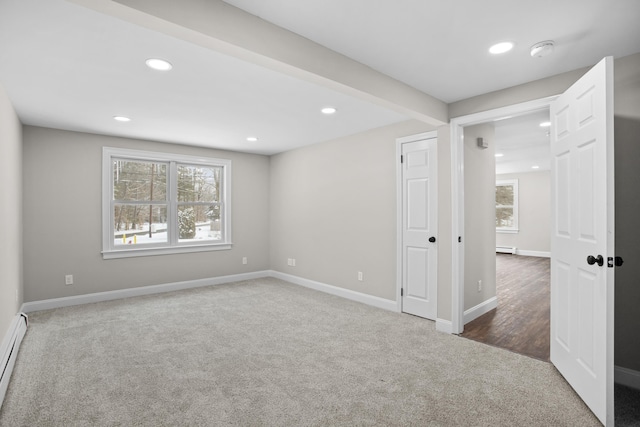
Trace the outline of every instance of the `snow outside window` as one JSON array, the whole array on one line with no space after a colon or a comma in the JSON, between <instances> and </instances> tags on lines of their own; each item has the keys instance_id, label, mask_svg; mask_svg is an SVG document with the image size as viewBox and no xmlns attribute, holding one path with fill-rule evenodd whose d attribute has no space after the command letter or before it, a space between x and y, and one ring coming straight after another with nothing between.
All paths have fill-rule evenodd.
<instances>
[{"instance_id":1,"label":"snow outside window","mask_svg":"<svg viewBox=\"0 0 640 427\"><path fill-rule=\"evenodd\" d=\"M103 258L111 258L226 249L231 248L230 229L230 189L231 164L229 160L187 156L113 148L103 148Z\"/></svg>"}]
</instances>

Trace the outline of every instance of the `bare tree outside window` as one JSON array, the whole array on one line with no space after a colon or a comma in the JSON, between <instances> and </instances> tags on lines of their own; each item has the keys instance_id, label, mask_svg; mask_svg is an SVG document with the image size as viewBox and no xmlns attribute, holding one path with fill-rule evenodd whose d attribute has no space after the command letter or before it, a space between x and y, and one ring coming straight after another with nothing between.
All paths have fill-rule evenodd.
<instances>
[{"instance_id":1,"label":"bare tree outside window","mask_svg":"<svg viewBox=\"0 0 640 427\"><path fill-rule=\"evenodd\" d=\"M496 204L496 227L497 231L518 231L518 180L505 180L496 182L495 200Z\"/></svg>"}]
</instances>

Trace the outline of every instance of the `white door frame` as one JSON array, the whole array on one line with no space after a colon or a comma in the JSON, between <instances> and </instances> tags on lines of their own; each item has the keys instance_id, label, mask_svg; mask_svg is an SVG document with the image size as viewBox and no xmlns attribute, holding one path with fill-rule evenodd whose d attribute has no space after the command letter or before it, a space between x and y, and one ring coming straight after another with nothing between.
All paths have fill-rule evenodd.
<instances>
[{"instance_id":1,"label":"white door frame","mask_svg":"<svg viewBox=\"0 0 640 427\"><path fill-rule=\"evenodd\" d=\"M398 138L396 140L396 218L396 307L396 312L402 312L402 301L401 292L403 276L403 241L402 237L403 233L403 196L403 188L401 160L402 150L402 144L428 139L437 138L437 131L431 131L414 135Z\"/></svg>"},{"instance_id":2,"label":"white door frame","mask_svg":"<svg viewBox=\"0 0 640 427\"><path fill-rule=\"evenodd\" d=\"M456 334L462 333L464 328L464 246L465 242L464 227L464 132L463 127L510 117L522 115L545 109L549 109L550 105L559 95L526 102L454 118L450 121L451 143L451 176L452 230L452 255L451 272L452 290L451 333Z\"/></svg>"}]
</instances>

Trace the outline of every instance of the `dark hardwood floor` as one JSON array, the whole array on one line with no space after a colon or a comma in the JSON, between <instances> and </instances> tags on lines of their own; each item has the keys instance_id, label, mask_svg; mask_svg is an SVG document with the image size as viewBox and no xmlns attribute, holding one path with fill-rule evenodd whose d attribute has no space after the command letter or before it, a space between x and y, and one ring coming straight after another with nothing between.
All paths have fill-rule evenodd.
<instances>
[{"instance_id":1,"label":"dark hardwood floor","mask_svg":"<svg viewBox=\"0 0 640 427\"><path fill-rule=\"evenodd\" d=\"M549 361L550 325L550 260L546 258L531 257L505 254L496 254L497 287L498 307L491 311L466 324L462 336L474 340L522 354L541 360Z\"/></svg>"}]
</instances>

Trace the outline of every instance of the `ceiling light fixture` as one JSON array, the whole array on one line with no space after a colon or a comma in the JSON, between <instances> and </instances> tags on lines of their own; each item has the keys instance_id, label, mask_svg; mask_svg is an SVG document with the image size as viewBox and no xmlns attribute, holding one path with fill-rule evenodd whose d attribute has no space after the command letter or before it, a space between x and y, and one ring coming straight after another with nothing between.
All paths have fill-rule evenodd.
<instances>
[{"instance_id":1,"label":"ceiling light fixture","mask_svg":"<svg viewBox=\"0 0 640 427\"><path fill-rule=\"evenodd\" d=\"M551 126L551 122L550 121L546 121L541 123L538 125L541 127L549 127Z\"/></svg>"},{"instance_id":2,"label":"ceiling light fixture","mask_svg":"<svg viewBox=\"0 0 640 427\"><path fill-rule=\"evenodd\" d=\"M250 142L257 142L258 140L258 138L257 137L249 136L251 137L247 137L246 140Z\"/></svg>"},{"instance_id":3,"label":"ceiling light fixture","mask_svg":"<svg viewBox=\"0 0 640 427\"><path fill-rule=\"evenodd\" d=\"M330 115L336 113L337 109L333 107L325 107L321 109L321 112L326 115Z\"/></svg>"},{"instance_id":4,"label":"ceiling light fixture","mask_svg":"<svg viewBox=\"0 0 640 427\"><path fill-rule=\"evenodd\" d=\"M160 71L168 71L172 69L173 68L172 64L165 60L156 58L150 58L145 61L146 65L150 68Z\"/></svg>"},{"instance_id":5,"label":"ceiling light fixture","mask_svg":"<svg viewBox=\"0 0 640 427\"><path fill-rule=\"evenodd\" d=\"M501 153L496 153L495 156L496 158L501 157L502 157L505 155Z\"/></svg>"},{"instance_id":6,"label":"ceiling light fixture","mask_svg":"<svg viewBox=\"0 0 640 427\"><path fill-rule=\"evenodd\" d=\"M120 122L127 122L131 121L131 119L127 117L123 116L113 116L113 119Z\"/></svg>"},{"instance_id":7,"label":"ceiling light fixture","mask_svg":"<svg viewBox=\"0 0 640 427\"><path fill-rule=\"evenodd\" d=\"M500 54L505 53L511 50L514 46L515 45L511 42L500 42L490 47L489 52L492 54Z\"/></svg>"},{"instance_id":8,"label":"ceiling light fixture","mask_svg":"<svg viewBox=\"0 0 640 427\"><path fill-rule=\"evenodd\" d=\"M533 167L532 165L532 169L539 169L539 166L538 165L534 165Z\"/></svg>"},{"instance_id":9,"label":"ceiling light fixture","mask_svg":"<svg viewBox=\"0 0 640 427\"><path fill-rule=\"evenodd\" d=\"M548 40L537 43L531 47L530 54L533 57L543 57L548 55L552 53L554 49L554 43L552 40Z\"/></svg>"}]
</instances>

